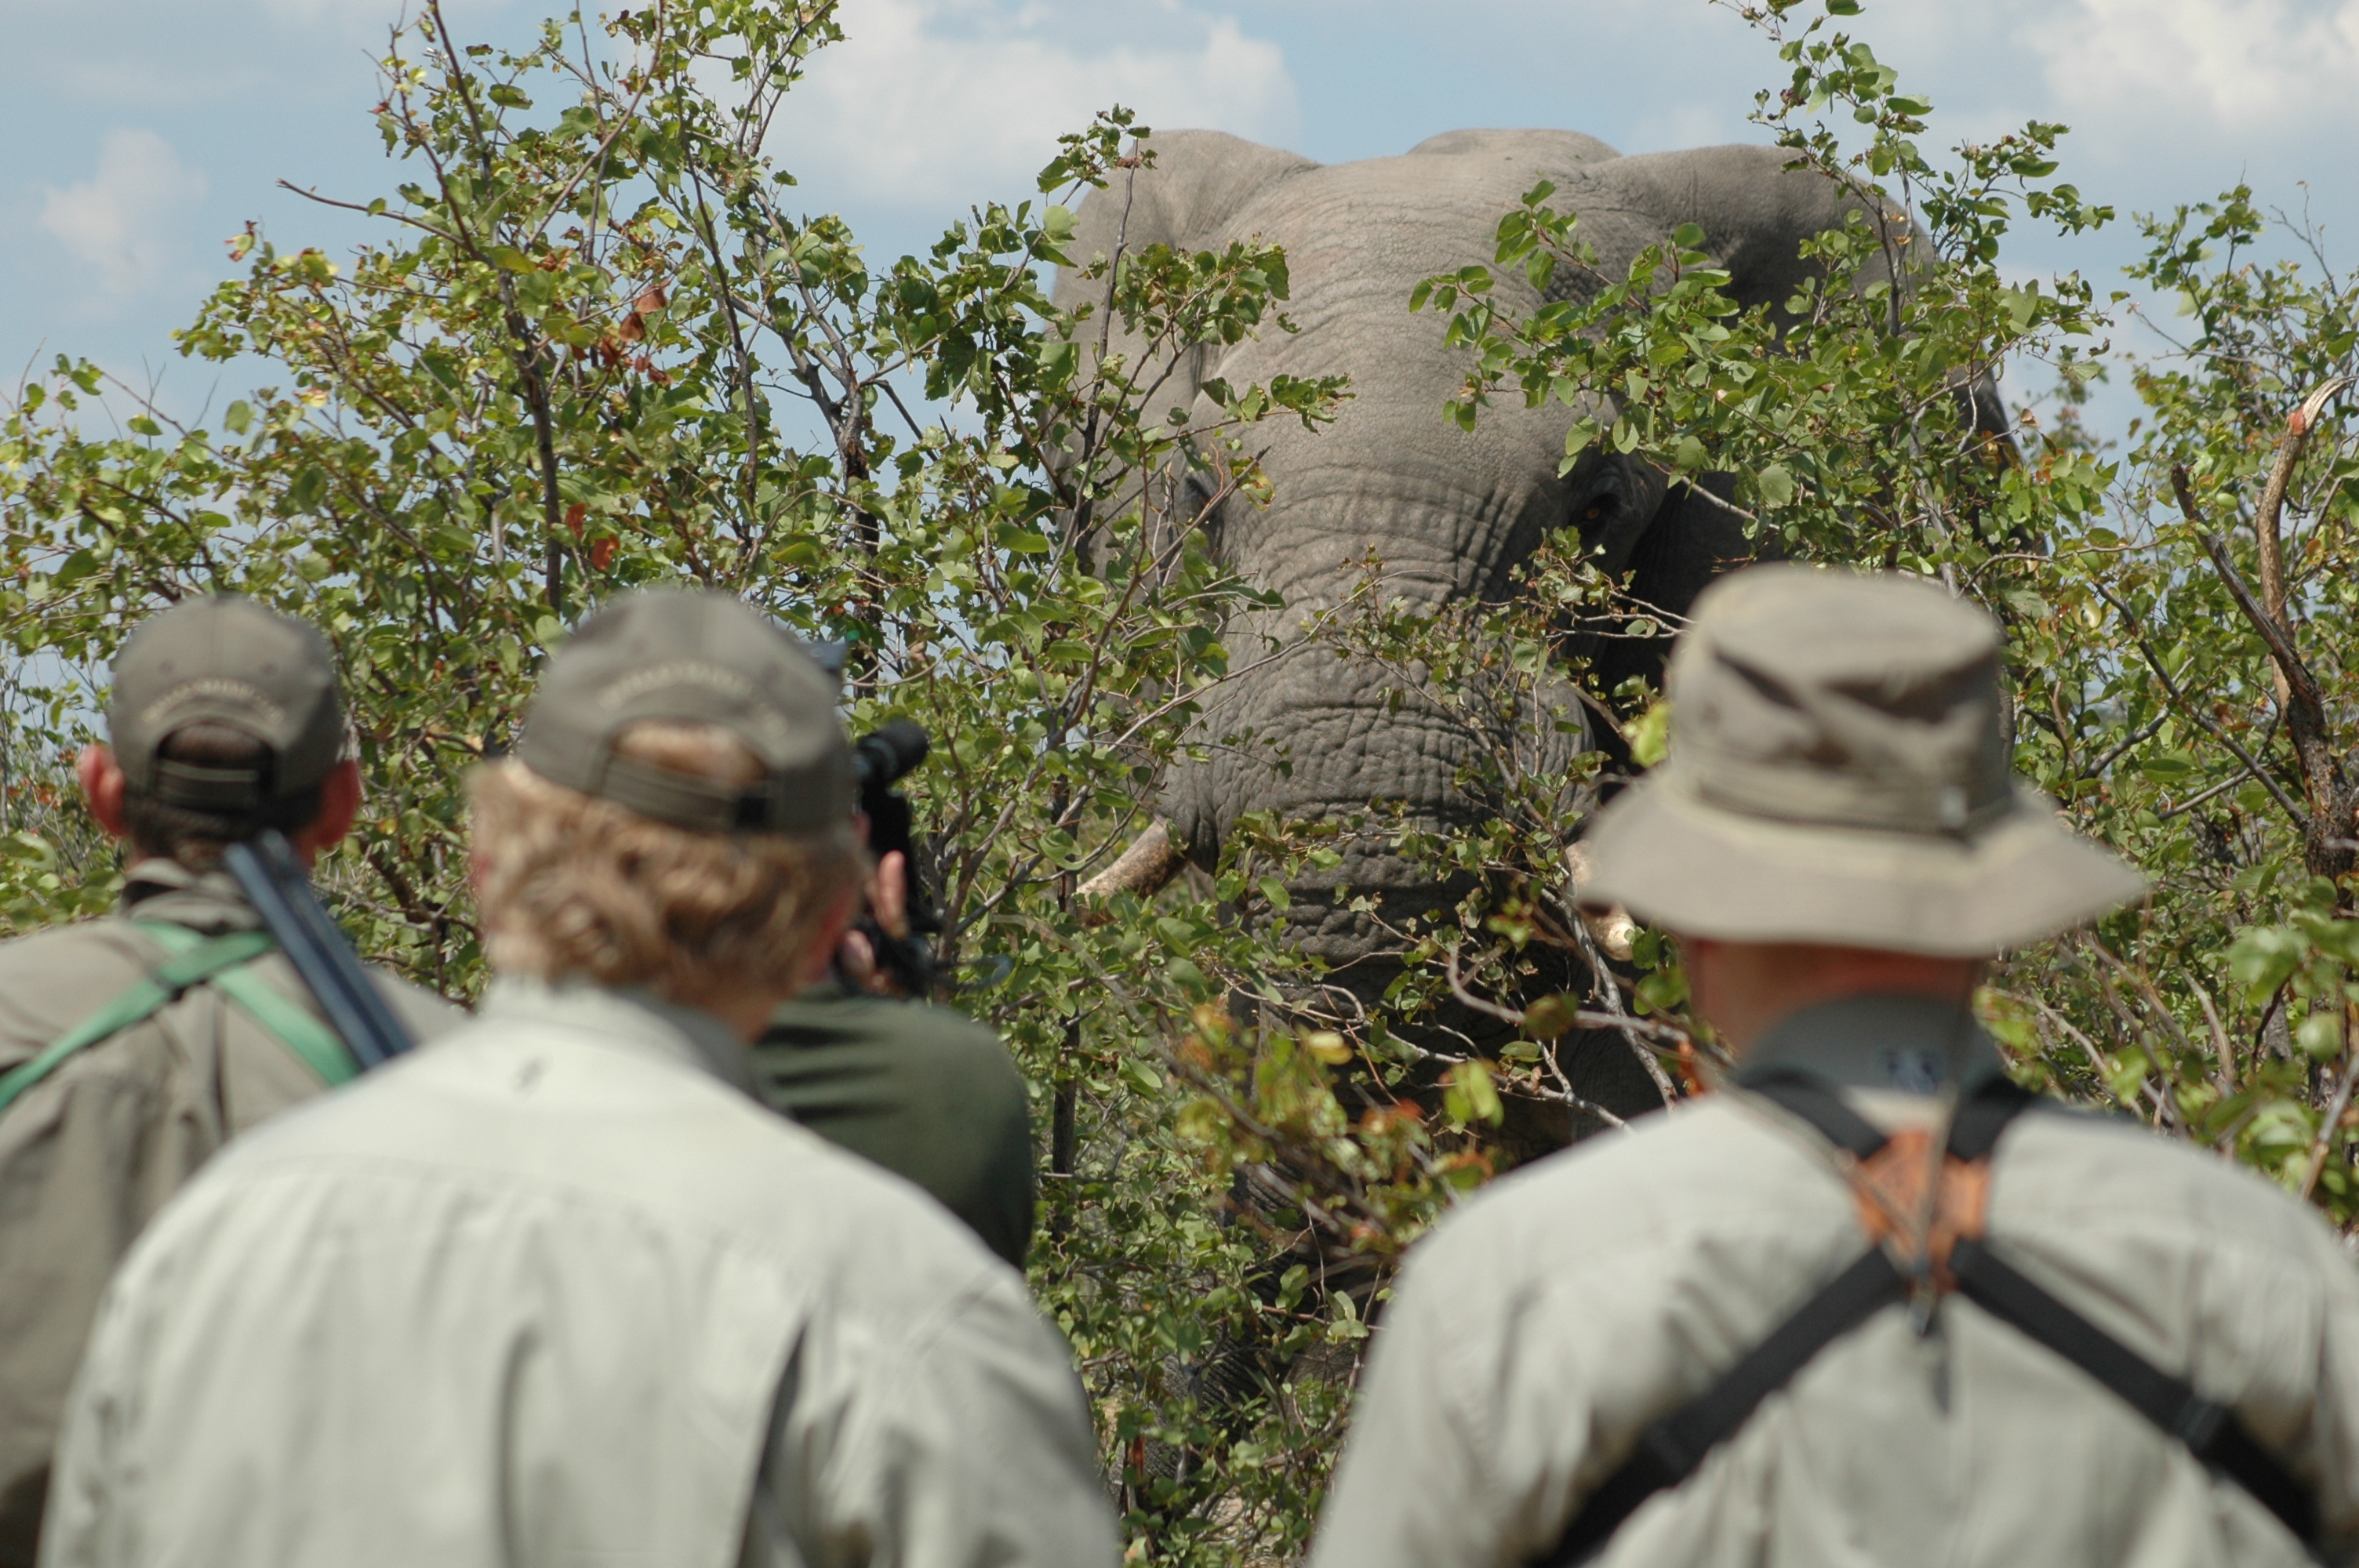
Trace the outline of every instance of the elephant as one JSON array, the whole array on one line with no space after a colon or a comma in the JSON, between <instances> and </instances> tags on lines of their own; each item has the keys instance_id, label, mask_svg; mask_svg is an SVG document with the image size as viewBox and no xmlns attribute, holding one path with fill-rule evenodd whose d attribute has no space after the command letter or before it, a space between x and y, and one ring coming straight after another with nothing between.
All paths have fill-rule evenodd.
<instances>
[{"instance_id":1,"label":"elephant","mask_svg":"<svg viewBox=\"0 0 2359 1568\"><path fill-rule=\"evenodd\" d=\"M1444 321L1408 308L1417 282L1490 257L1498 220L1544 178L1609 276L1683 223L1695 222L1740 304L1781 306L1808 275L1800 245L1865 205L1848 187L1793 169L1780 149L1744 145L1626 157L1591 136L1556 130L1462 130L1430 138L1400 156L1330 165L1212 131L1154 133L1152 166L1082 202L1067 254L1078 260L1158 244L1205 250L1253 237L1285 248L1297 330L1185 350L1165 395L1184 407L1204 384L1347 373L1353 395L1329 427L1257 429L1273 492L1266 508L1236 494L1222 501L1208 530L1218 552L1251 583L1283 596L1283 610L1247 612L1230 630L1232 646L1290 644L1310 615L1338 603L1372 552L1383 559L1386 594L1425 607L1499 598L1544 537L1566 526L1642 600L1680 614L1712 579L1753 554L1724 483L1674 484L1640 460L1593 449L1561 473L1568 429L1587 409L1491 406L1470 432L1444 421L1443 406L1463 384L1469 358L1443 342ZM1097 887L1151 885L1185 857L1210 870L1241 814L1263 809L1306 821L1348 815L1379 799L1401 804L1413 822L1457 823L1477 808L1455 786L1464 746L1399 703L1395 675L1310 645L1238 677L1202 721L1203 741L1243 730L1285 748L1291 766L1274 770L1268 752L1212 744L1162 782L1158 808L1168 836L1143 839ZM1290 888L1289 934L1357 996L1379 996L1400 963L1377 924L1337 891L1375 895L1396 926L1453 903L1464 889L1417 872L1379 843L1350 849L1341 869ZM1580 1094L1622 1117L1661 1104L1655 1082L1618 1036L1571 1037L1560 1054ZM1594 679L1659 674L1663 642L1602 650ZM1520 274L1499 278L1494 297L1526 314L1543 301ZM1103 287L1065 268L1055 286L1058 304L1076 308ZM1574 732L1555 743L1577 752L1591 738ZM1133 352L1115 323L1111 348Z\"/></svg>"}]
</instances>

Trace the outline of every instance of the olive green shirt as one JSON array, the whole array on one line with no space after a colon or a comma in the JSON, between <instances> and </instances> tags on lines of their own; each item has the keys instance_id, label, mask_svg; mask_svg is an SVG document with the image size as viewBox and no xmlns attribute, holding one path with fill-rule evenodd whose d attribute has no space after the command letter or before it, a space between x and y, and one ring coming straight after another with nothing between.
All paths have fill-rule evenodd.
<instances>
[{"instance_id":1,"label":"olive green shirt","mask_svg":"<svg viewBox=\"0 0 2359 1568\"><path fill-rule=\"evenodd\" d=\"M951 1010L921 1002L855 995L832 984L813 989L779 1009L753 1055L756 1091L766 1104L834 1143L917 1184L964 1222L995 1254L1022 1269L1034 1225L1035 1177L1027 1083L1000 1040L989 1028Z\"/></svg>"},{"instance_id":2,"label":"olive green shirt","mask_svg":"<svg viewBox=\"0 0 2359 1568\"><path fill-rule=\"evenodd\" d=\"M1824 1141L1755 1098L1723 1091L1525 1168L1477 1195L1415 1248L1383 1320L1312 1557L1312 1568L1508 1568L1541 1555L1649 1423L1702 1391L1864 1249L1854 1199ZM1960 1568L2202 1568L2306 1563L2305 1552L2265 1508L2079 1368L1959 1297L1949 1297L1923 1338L1900 1307L1888 1308L1825 1348L1682 1485L1642 1505L1593 1561L1602 1568L1877 1568L1924 1563ZM2227 1405L2316 1497L2330 1561L2351 1562L2359 1544L2359 1274L2320 1217L2250 1171L2126 1121L2039 1112L2017 1119L1994 1155L1986 1231L1992 1249L2139 1355ZM1861 1114L1888 1128L1933 1109L1930 1090L1998 1070L1994 1048L1961 1010L1914 999L1868 998L1806 1011L1765 1034L1747 1060L1798 1065L1834 1080Z\"/></svg>"},{"instance_id":3,"label":"olive green shirt","mask_svg":"<svg viewBox=\"0 0 2359 1568\"><path fill-rule=\"evenodd\" d=\"M197 985L153 1015L72 1055L0 1113L0 1568L31 1563L53 1440L69 1383L103 1288L120 1258L166 1200L228 1141L288 1107L322 1093L323 1083L292 1050L209 985ZM177 925L210 937L262 925L225 871L201 876L160 858L131 867L119 914L0 943L0 1074L27 1061L136 984L167 955L132 919ZM427 992L382 978L388 1002L419 1039L448 1032L464 1014ZM316 1014L317 1007L284 957L272 951L252 963L251 971Z\"/></svg>"}]
</instances>

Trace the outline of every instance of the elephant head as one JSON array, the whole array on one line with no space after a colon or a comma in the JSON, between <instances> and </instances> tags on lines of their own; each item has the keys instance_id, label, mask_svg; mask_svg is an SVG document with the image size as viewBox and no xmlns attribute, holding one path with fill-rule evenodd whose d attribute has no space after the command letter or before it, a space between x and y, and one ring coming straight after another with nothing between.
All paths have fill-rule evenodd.
<instances>
[{"instance_id":1,"label":"elephant head","mask_svg":"<svg viewBox=\"0 0 2359 1568\"><path fill-rule=\"evenodd\" d=\"M1647 600L1676 611L1749 547L1729 511L1635 460L1594 453L1559 473L1575 408L1492 406L1471 432L1445 422L1442 405L1462 387L1469 362L1443 342L1443 321L1407 305L1418 281L1490 258L1500 217L1545 178L1610 276L1687 222L1698 224L1739 302L1781 304L1805 277L1801 242L1841 223L1860 200L1834 181L1788 169L1777 148L1733 146L1625 157L1590 136L1554 131L1461 131L1433 138L1402 156L1329 166L1214 132L1158 134L1153 168L1084 201L1070 254L1079 258L1159 243L1202 250L1253 237L1285 248L1297 330L1191 349L1175 368L1176 405L1213 377L1234 384L1345 373L1354 393L1332 425L1314 432L1291 424L1256 431L1275 494L1266 508L1235 496L1221 503L1212 534L1223 555L1251 581L1283 597L1284 610L1250 615L1228 639L1239 654L1295 640L1305 617L1339 602L1371 556L1382 559L1386 596L1424 606L1500 597L1543 537L1569 525ZM1265 809L1299 821L1361 812L1375 799L1401 804L1413 820L1461 821L1472 808L1455 789L1464 748L1397 698L1397 676L1308 645L1237 678L1205 720L1206 740L1247 730L1290 760L1279 772L1261 748L1214 748L1169 778L1159 805L1173 844L1208 867L1241 813ZM1459 895L1373 846L1348 856L1340 872L1297 890L1289 926L1354 991L1379 990L1392 971L1379 929L1333 891L1378 895L1397 925ZM1498 282L1503 305L1527 312L1542 301L1519 276ZM1060 303L1078 307L1096 287L1068 272L1058 283Z\"/></svg>"}]
</instances>

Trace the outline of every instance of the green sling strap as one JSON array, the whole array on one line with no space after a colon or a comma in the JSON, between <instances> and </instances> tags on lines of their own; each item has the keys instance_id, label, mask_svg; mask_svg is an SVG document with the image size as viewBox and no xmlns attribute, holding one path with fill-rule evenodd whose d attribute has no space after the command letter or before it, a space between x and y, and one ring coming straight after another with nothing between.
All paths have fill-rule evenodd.
<instances>
[{"instance_id":1,"label":"green sling strap","mask_svg":"<svg viewBox=\"0 0 2359 1568\"><path fill-rule=\"evenodd\" d=\"M277 945L266 931L241 931L208 939L181 926L145 921L133 923L167 949L168 960L37 1054L0 1077L0 1113L71 1055L148 1018L192 986L210 981L268 1033L277 1038L332 1088L355 1077L358 1070L343 1043L331 1029L245 967Z\"/></svg>"}]
</instances>

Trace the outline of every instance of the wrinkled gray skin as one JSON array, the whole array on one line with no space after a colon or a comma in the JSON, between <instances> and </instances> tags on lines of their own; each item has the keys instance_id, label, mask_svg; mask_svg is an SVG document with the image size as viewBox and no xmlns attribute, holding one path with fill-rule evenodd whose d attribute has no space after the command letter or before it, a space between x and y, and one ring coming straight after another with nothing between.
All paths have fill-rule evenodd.
<instances>
[{"instance_id":1,"label":"wrinkled gray skin","mask_svg":"<svg viewBox=\"0 0 2359 1568\"><path fill-rule=\"evenodd\" d=\"M1782 303L1803 276L1800 242L1838 224L1857 200L1823 178L1784 171L1787 155L1774 148L1730 146L1625 157L1592 137L1559 131L1460 131L1435 137L1402 156L1328 167L1215 132L1159 133L1155 167L1084 201L1070 254L1079 259L1159 243L1202 250L1253 237L1285 247L1299 332L1192 350L1153 411L1189 405L1201 381L1349 374L1354 395L1333 425L1314 434L1286 419L1255 430L1276 493L1267 510L1234 497L1217 514L1216 547L1255 582L1285 596L1284 611L1246 617L1224 639L1241 665L1351 589L1371 552L1383 558L1386 595L1423 604L1499 597L1546 533L1571 524L1647 600L1681 611L1714 572L1747 553L1735 518L1633 460L1591 455L1568 477L1557 473L1575 409L1501 400L1467 433L1445 424L1441 410L1468 373L1468 355L1443 347L1444 317L1407 308L1418 281L1492 257L1497 222L1540 178L1549 179L1609 277L1684 222L1697 222L1742 303ZM1394 676L1309 648L1237 681L1204 723L1206 741L1250 730L1258 740L1178 771L1167 783L1160 808L1198 864L1210 867L1240 813L1270 808L1299 821L1353 816L1377 799L1406 802L1412 816L1437 824L1466 819L1475 808L1452 787L1466 748L1409 701L1388 716ZM1462 895L1379 851L1357 851L1328 884L1298 886L1288 925L1353 991L1373 998L1396 972L1380 933L1332 895L1333 880L1381 898L1388 919L1402 925ZM1584 1091L1626 1113L1659 1102L1621 1044L1597 1039L1580 1049ZM1541 302L1518 275L1497 285L1501 308L1524 313ZM1075 307L1103 290L1066 272L1058 282L1059 302ZM1560 757L1588 744L1574 735L1532 741ZM1602 683L1661 663L1642 651ZM1291 758L1288 774L1270 767L1271 745Z\"/></svg>"}]
</instances>

